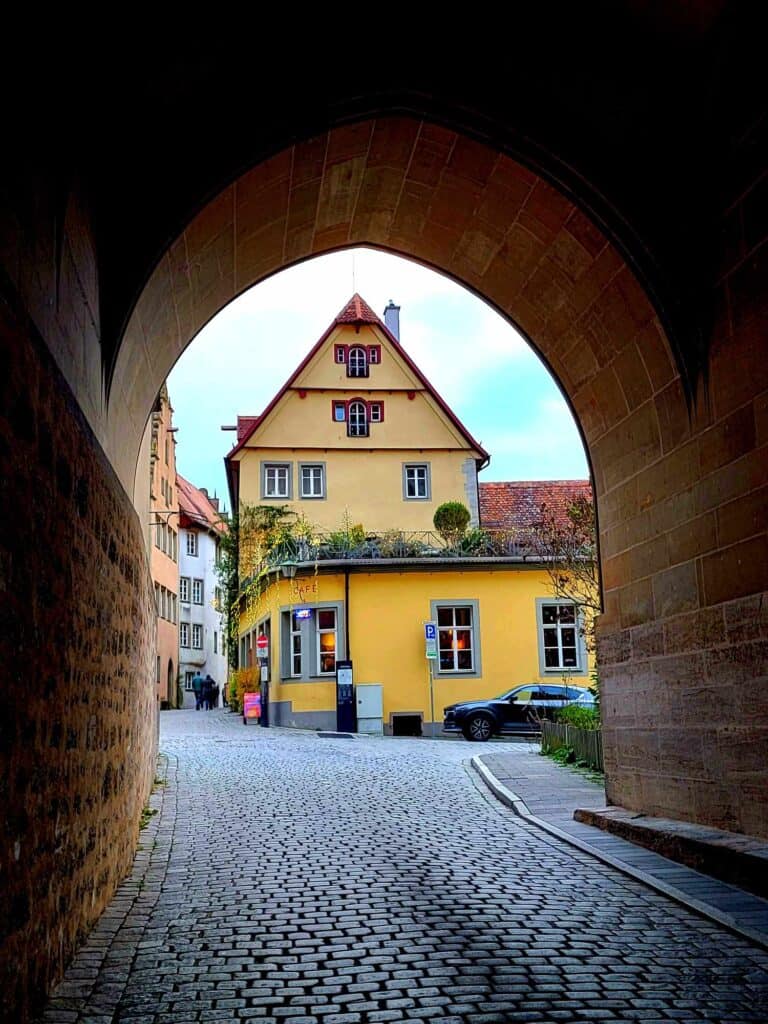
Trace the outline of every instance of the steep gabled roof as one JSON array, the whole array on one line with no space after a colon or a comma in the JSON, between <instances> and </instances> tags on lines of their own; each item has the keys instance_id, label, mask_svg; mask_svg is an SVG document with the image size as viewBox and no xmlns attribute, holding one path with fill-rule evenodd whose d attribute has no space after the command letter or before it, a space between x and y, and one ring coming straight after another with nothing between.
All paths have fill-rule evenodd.
<instances>
[{"instance_id":1,"label":"steep gabled roof","mask_svg":"<svg viewBox=\"0 0 768 1024\"><path fill-rule=\"evenodd\" d=\"M348 303L340 312L333 323L338 324L343 323L358 324L365 323L383 325L380 319L358 293L355 293Z\"/></svg>"},{"instance_id":2,"label":"steep gabled roof","mask_svg":"<svg viewBox=\"0 0 768 1024\"><path fill-rule=\"evenodd\" d=\"M213 504L207 493L196 487L177 473L177 484L180 525L185 528L197 527L220 533L226 532L227 528L225 523L221 520L219 511Z\"/></svg>"},{"instance_id":3,"label":"steep gabled roof","mask_svg":"<svg viewBox=\"0 0 768 1024\"><path fill-rule=\"evenodd\" d=\"M479 483L479 494L480 526L490 529L528 531L543 518L541 510L544 505L559 525L567 525L567 507L574 497L585 495L591 498L592 494L590 480L518 481Z\"/></svg>"},{"instance_id":4,"label":"steep gabled roof","mask_svg":"<svg viewBox=\"0 0 768 1024\"><path fill-rule=\"evenodd\" d=\"M342 309L289 378L258 417L238 417L237 443L225 457L225 465L229 467L230 461L247 443L260 423L264 421L322 347L333 331L340 325L365 323L375 325L386 337L425 390L435 401L441 410L473 449L480 453L482 465L487 465L491 457L473 437L402 347L400 343L359 294L355 293ZM252 420L251 424L245 429L245 420Z\"/></svg>"}]
</instances>

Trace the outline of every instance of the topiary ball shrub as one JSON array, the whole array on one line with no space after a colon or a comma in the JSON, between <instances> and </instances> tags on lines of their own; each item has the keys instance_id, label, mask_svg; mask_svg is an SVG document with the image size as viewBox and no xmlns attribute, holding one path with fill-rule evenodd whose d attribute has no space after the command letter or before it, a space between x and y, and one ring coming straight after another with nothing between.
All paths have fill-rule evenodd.
<instances>
[{"instance_id":1,"label":"topiary ball shrub","mask_svg":"<svg viewBox=\"0 0 768 1024\"><path fill-rule=\"evenodd\" d=\"M457 543L464 534L471 518L468 508L462 503L458 501L450 501L442 504L436 509L433 520L434 527L447 543Z\"/></svg>"}]
</instances>

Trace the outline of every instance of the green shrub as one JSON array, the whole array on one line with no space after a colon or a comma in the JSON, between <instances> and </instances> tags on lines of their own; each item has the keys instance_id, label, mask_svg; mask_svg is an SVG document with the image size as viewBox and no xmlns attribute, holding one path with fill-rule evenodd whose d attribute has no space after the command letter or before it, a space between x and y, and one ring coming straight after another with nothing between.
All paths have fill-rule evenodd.
<instances>
[{"instance_id":1,"label":"green shrub","mask_svg":"<svg viewBox=\"0 0 768 1024\"><path fill-rule=\"evenodd\" d=\"M571 705L557 710L555 714L555 720L560 723L569 725L573 727L590 731L599 729L601 724L599 710L595 707Z\"/></svg>"},{"instance_id":2,"label":"green shrub","mask_svg":"<svg viewBox=\"0 0 768 1024\"><path fill-rule=\"evenodd\" d=\"M468 508L462 503L458 501L450 501L442 504L435 511L433 522L436 530L447 543L457 543L464 534L471 518Z\"/></svg>"}]
</instances>

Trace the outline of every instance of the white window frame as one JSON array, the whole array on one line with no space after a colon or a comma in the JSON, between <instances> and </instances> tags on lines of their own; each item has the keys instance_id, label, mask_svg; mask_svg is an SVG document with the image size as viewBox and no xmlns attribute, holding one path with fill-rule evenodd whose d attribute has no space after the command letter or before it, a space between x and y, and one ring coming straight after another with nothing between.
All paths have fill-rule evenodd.
<instances>
[{"instance_id":1,"label":"white window frame","mask_svg":"<svg viewBox=\"0 0 768 1024\"><path fill-rule=\"evenodd\" d=\"M290 636L289 640L290 678L301 678L303 674L303 665L304 649L303 631L301 622L297 624L295 620L293 610L289 613ZM297 669L297 658L298 660L298 672Z\"/></svg>"},{"instance_id":2,"label":"white window frame","mask_svg":"<svg viewBox=\"0 0 768 1024\"><path fill-rule=\"evenodd\" d=\"M368 377L369 356L365 346L355 345L349 348L347 356L347 376L353 378L363 378Z\"/></svg>"},{"instance_id":3,"label":"white window frame","mask_svg":"<svg viewBox=\"0 0 768 1024\"><path fill-rule=\"evenodd\" d=\"M192 578L192 604L201 605L204 603L204 584L203 579L197 578Z\"/></svg>"},{"instance_id":4,"label":"white window frame","mask_svg":"<svg viewBox=\"0 0 768 1024\"><path fill-rule=\"evenodd\" d=\"M545 676L560 676L587 675L588 663L583 625L583 616L575 602L550 598L536 598L536 612L540 675ZM559 608L568 607L574 610L573 621L561 622L557 613L557 621L553 623L544 623L545 609L552 607ZM564 665L564 650L575 650L575 665ZM558 663L554 665L547 665L547 651L558 651ZM563 644L563 633L567 630L574 630L574 644ZM557 640L556 644L548 646L544 641L547 634Z\"/></svg>"},{"instance_id":5,"label":"white window frame","mask_svg":"<svg viewBox=\"0 0 768 1024\"><path fill-rule=\"evenodd\" d=\"M338 659L338 613L336 608L329 607L316 608L315 629L316 674L319 676L330 676L335 675L336 669L335 664ZM332 669L323 671L321 667L322 661L322 656L321 637L333 633L334 641L334 664ZM320 629L320 614L332 613L334 624L332 628L325 627Z\"/></svg>"},{"instance_id":6,"label":"white window frame","mask_svg":"<svg viewBox=\"0 0 768 1024\"><path fill-rule=\"evenodd\" d=\"M192 680L195 674L195 672L191 670L186 670L184 678L184 691L192 691L193 689Z\"/></svg>"},{"instance_id":7,"label":"white window frame","mask_svg":"<svg viewBox=\"0 0 768 1024\"><path fill-rule=\"evenodd\" d=\"M431 501L431 475L429 463L403 463L403 499L407 501ZM413 489L416 493L410 494L409 490L412 483Z\"/></svg>"},{"instance_id":8,"label":"white window frame","mask_svg":"<svg viewBox=\"0 0 768 1024\"><path fill-rule=\"evenodd\" d=\"M379 423L383 422L383 403L380 401L374 401L370 403L369 410L369 417L370 423Z\"/></svg>"},{"instance_id":9,"label":"white window frame","mask_svg":"<svg viewBox=\"0 0 768 1024\"><path fill-rule=\"evenodd\" d=\"M188 531L186 535L186 554L191 557L197 557L199 549L198 546L198 539L197 534L193 531Z\"/></svg>"},{"instance_id":10,"label":"white window frame","mask_svg":"<svg viewBox=\"0 0 768 1024\"><path fill-rule=\"evenodd\" d=\"M464 599L432 600L430 606L430 618L437 623L438 657L435 661L435 675L450 678L482 678L479 602L476 598ZM458 630L470 629L470 642L471 668L458 668L459 649L454 636L451 647L453 665L449 668L443 668L441 664L441 633L451 630ZM456 609L470 609L470 626L456 623ZM452 611L452 625L440 623L440 612L448 609Z\"/></svg>"},{"instance_id":11,"label":"white window frame","mask_svg":"<svg viewBox=\"0 0 768 1024\"><path fill-rule=\"evenodd\" d=\"M190 577L184 576L179 576L179 599L182 604L190 604Z\"/></svg>"},{"instance_id":12,"label":"white window frame","mask_svg":"<svg viewBox=\"0 0 768 1024\"><path fill-rule=\"evenodd\" d=\"M318 605L310 604L310 617L295 621L294 614L297 610L295 606L284 606L280 608L279 661L281 678L286 682L295 683L308 682L315 679L329 679L335 676L335 662L345 657L344 604L340 601L330 601ZM332 669L321 671L321 636L334 633L334 664ZM325 612L332 612L334 616L333 628L319 628L319 615ZM224 637L222 633L222 651L224 646Z\"/></svg>"},{"instance_id":13,"label":"white window frame","mask_svg":"<svg viewBox=\"0 0 768 1024\"><path fill-rule=\"evenodd\" d=\"M348 409L347 432L349 437L368 437L368 412L365 402L361 400L350 401Z\"/></svg>"},{"instance_id":14,"label":"white window frame","mask_svg":"<svg viewBox=\"0 0 768 1024\"><path fill-rule=\"evenodd\" d=\"M190 648L189 628L189 624L185 622L181 622L179 625L179 635L180 647L185 648Z\"/></svg>"},{"instance_id":15,"label":"white window frame","mask_svg":"<svg viewBox=\"0 0 768 1024\"><path fill-rule=\"evenodd\" d=\"M300 497L303 499L322 499L326 498L325 481L326 467L324 463L299 463L299 481ZM305 486L305 472L309 470L309 477L310 487L308 491Z\"/></svg>"},{"instance_id":16,"label":"white window frame","mask_svg":"<svg viewBox=\"0 0 768 1024\"><path fill-rule=\"evenodd\" d=\"M269 500L292 500L292 464L283 462L263 462L261 466L262 498Z\"/></svg>"},{"instance_id":17,"label":"white window frame","mask_svg":"<svg viewBox=\"0 0 768 1024\"><path fill-rule=\"evenodd\" d=\"M191 631L192 649L199 650L203 650L203 628L202 624L196 623L191 623Z\"/></svg>"}]
</instances>

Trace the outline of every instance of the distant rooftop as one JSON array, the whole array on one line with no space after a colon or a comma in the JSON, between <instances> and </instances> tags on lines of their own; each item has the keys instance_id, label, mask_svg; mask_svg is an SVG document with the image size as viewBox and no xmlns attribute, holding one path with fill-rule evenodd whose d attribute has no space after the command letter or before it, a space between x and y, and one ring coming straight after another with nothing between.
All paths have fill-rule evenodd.
<instances>
[{"instance_id":1,"label":"distant rooftop","mask_svg":"<svg viewBox=\"0 0 768 1024\"><path fill-rule=\"evenodd\" d=\"M490 529L527 531L541 520L541 509L544 504L560 525L566 525L568 504L576 497L592 495L590 480L515 481L479 483L480 526Z\"/></svg>"}]
</instances>

